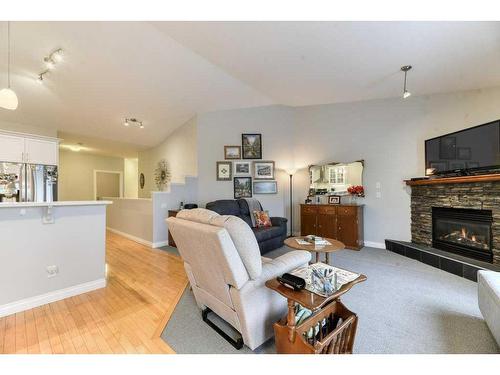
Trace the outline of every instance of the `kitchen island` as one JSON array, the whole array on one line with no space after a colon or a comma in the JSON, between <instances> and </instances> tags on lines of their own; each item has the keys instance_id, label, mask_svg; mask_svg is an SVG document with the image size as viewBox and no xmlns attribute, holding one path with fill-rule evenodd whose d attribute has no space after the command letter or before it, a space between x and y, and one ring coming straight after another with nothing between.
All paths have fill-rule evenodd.
<instances>
[{"instance_id":1,"label":"kitchen island","mask_svg":"<svg viewBox=\"0 0 500 375\"><path fill-rule=\"evenodd\" d=\"M47 203L43 202L0 203L0 263L2 267L0 274L0 317L11 314L106 286L105 264L106 206L112 202L107 201L60 201Z\"/></svg>"}]
</instances>

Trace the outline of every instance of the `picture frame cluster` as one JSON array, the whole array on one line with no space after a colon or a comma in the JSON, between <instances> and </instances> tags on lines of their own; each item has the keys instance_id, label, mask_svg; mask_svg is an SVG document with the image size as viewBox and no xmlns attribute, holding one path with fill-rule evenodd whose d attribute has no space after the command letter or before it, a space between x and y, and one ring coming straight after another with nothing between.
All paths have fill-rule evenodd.
<instances>
[{"instance_id":1,"label":"picture frame cluster","mask_svg":"<svg viewBox=\"0 0 500 375\"><path fill-rule=\"evenodd\" d=\"M216 161L216 181L233 181L234 199L245 198L249 198L256 194L277 194L277 182L275 179L275 162L266 160L257 160L262 158L262 135L254 133L243 133L241 145L228 145L224 146L224 161Z\"/></svg>"}]
</instances>

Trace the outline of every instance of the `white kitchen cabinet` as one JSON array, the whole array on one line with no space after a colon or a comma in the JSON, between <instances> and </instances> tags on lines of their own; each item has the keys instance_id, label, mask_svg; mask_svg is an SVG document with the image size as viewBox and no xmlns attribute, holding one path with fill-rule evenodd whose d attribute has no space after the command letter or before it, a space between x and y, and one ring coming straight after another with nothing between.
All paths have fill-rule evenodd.
<instances>
[{"instance_id":1,"label":"white kitchen cabinet","mask_svg":"<svg viewBox=\"0 0 500 375\"><path fill-rule=\"evenodd\" d=\"M10 162L14 162L22 163L24 160L24 147L25 145L24 138L22 137L0 134L0 161Z\"/></svg>"},{"instance_id":2,"label":"white kitchen cabinet","mask_svg":"<svg viewBox=\"0 0 500 375\"><path fill-rule=\"evenodd\" d=\"M29 135L24 135L20 133L0 133L0 162L27 163L33 164L58 165L59 143L57 139L45 138L39 138Z\"/></svg>"},{"instance_id":3,"label":"white kitchen cabinet","mask_svg":"<svg viewBox=\"0 0 500 375\"><path fill-rule=\"evenodd\" d=\"M58 163L58 144L56 141L40 139L25 138L25 162L32 164L57 165Z\"/></svg>"}]
</instances>

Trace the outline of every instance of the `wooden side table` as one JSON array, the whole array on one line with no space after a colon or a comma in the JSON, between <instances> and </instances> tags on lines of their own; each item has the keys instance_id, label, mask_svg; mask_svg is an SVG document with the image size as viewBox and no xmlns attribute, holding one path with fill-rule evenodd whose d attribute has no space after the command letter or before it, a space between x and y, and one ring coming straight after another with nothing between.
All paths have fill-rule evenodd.
<instances>
[{"instance_id":1,"label":"wooden side table","mask_svg":"<svg viewBox=\"0 0 500 375\"><path fill-rule=\"evenodd\" d=\"M286 298L288 302L288 312L286 317L274 324L276 348L278 353L302 353L307 347L302 341L296 340L295 307L297 303L306 308L313 311L313 317L320 315L336 302L340 303L340 297L347 292L356 284L364 281L368 278L364 275L360 274L356 279L344 285L332 295L327 297L323 297L304 289L296 291L284 286L275 279L268 280L265 284L267 287L277 292ZM352 336L352 341L354 340L354 336Z\"/></svg>"},{"instance_id":2,"label":"wooden side table","mask_svg":"<svg viewBox=\"0 0 500 375\"><path fill-rule=\"evenodd\" d=\"M299 237L289 237L284 241L285 245L291 248L298 250L303 250L316 253L316 262L320 262L320 253L325 253L325 262L330 265L330 253L341 250L345 249L345 245L341 242L337 240L329 238L323 238L332 244L330 245L318 245L310 244L304 245L300 244L295 240L300 239L304 239L304 235Z\"/></svg>"},{"instance_id":3,"label":"wooden side table","mask_svg":"<svg viewBox=\"0 0 500 375\"><path fill-rule=\"evenodd\" d=\"M168 232L168 245L176 248L176 245L170 232L169 230ZM168 210L168 217L176 217L176 216L180 210Z\"/></svg>"}]
</instances>

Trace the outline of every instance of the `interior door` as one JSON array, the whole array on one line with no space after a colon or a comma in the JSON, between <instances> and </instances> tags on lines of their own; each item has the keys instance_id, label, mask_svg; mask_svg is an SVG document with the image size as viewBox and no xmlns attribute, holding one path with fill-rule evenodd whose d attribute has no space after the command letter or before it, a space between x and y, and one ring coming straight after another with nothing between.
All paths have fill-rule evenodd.
<instances>
[{"instance_id":1,"label":"interior door","mask_svg":"<svg viewBox=\"0 0 500 375\"><path fill-rule=\"evenodd\" d=\"M25 144L26 162L33 164L52 165L58 165L58 143L55 141L41 139L37 139L25 138Z\"/></svg>"},{"instance_id":2,"label":"interior door","mask_svg":"<svg viewBox=\"0 0 500 375\"><path fill-rule=\"evenodd\" d=\"M24 138L15 136L0 134L0 162L5 162L20 163L24 162L23 158L24 148Z\"/></svg>"}]
</instances>

